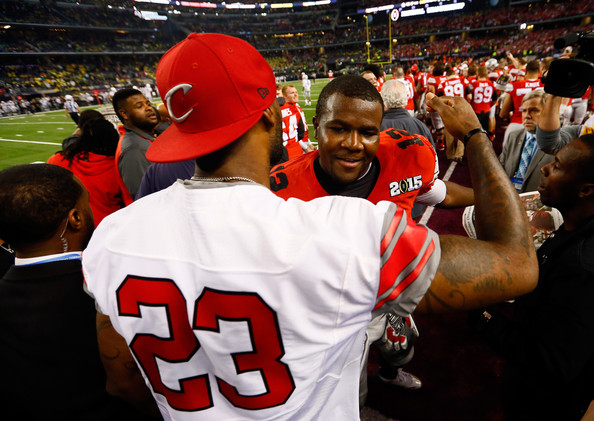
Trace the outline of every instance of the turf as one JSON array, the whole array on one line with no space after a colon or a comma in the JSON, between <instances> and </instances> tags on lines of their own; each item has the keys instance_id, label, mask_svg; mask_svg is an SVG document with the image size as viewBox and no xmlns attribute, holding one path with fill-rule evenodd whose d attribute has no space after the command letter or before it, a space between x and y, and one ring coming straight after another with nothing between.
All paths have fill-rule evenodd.
<instances>
[{"instance_id":1,"label":"turf","mask_svg":"<svg viewBox=\"0 0 594 421\"><path fill-rule=\"evenodd\" d=\"M35 162L46 162L49 157L61 149L61 142L73 133L76 127L73 121L65 115L64 109L27 115L20 115L0 118L0 170L16 165ZM302 96L302 87L300 81L290 82L284 84L292 84L296 86L300 94L300 103L305 113L309 128L310 138L312 142L316 143L313 133L312 119L315 113L316 100L322 88L327 84L328 80L318 80L312 84L312 106L305 106Z\"/></svg>"}]
</instances>

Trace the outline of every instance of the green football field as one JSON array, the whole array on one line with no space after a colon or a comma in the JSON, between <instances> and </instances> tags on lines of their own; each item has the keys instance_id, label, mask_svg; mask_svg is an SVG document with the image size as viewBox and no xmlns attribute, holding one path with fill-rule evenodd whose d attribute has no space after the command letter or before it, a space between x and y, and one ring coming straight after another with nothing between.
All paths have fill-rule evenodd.
<instances>
[{"instance_id":1,"label":"green football field","mask_svg":"<svg viewBox=\"0 0 594 421\"><path fill-rule=\"evenodd\" d=\"M28 115L22 115L0 118L0 170L15 165L36 162L46 162L49 157L61 149L61 141L73 133L76 127L73 121L65 115L64 110L59 110ZM314 143L312 119L315 113L315 106L317 98L322 88L328 83L327 79L318 79L314 85L312 81L312 105L306 107L302 95L302 89L300 81L286 83L295 85L300 93L299 102L305 113L309 128L310 138Z\"/></svg>"}]
</instances>

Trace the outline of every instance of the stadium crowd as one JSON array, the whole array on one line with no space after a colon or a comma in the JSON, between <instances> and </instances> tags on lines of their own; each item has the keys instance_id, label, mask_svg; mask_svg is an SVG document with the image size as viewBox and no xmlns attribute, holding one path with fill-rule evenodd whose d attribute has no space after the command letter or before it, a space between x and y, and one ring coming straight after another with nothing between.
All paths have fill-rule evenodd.
<instances>
[{"instance_id":1,"label":"stadium crowd","mask_svg":"<svg viewBox=\"0 0 594 421\"><path fill-rule=\"evenodd\" d=\"M6 345L20 337L34 360L51 362L19 372L19 364L12 364L0 392L13 398L5 407L68 419L70 406L108 419L155 420L165 414L187 420L191 402L177 398L185 394L212 395L194 390L187 373L170 372L167 381L180 380L180 391L155 383L155 376L182 361L189 366L202 357L201 347L218 351L237 345L208 342L238 320L250 328L249 335L235 340L276 350L269 368L261 370L245 361L260 361L262 354L239 351L228 360L238 373L217 372L216 406L203 401L201 411L226 407L226 415L266 410L271 420L301 395L315 359L293 362L291 368L302 365L300 376L291 378L282 345L267 331L263 343L256 325L265 325L278 334L289 322L297 326L285 336L288 359L303 341L315 348L329 338L341 359L325 352L330 369L309 386L328 399L312 397L293 411L296 419L315 419L329 407L351 420L358 407L356 398L337 406L336 395L354 397L357 384L361 408L367 397L367 355L347 354L338 331L357 319L360 341L374 304L365 303L366 317L347 320L329 336L322 325L319 337L308 339L297 327L302 320L333 314L334 308L313 304L320 311L278 317L258 293L233 296L212 288L187 302L197 305L189 331L208 331L199 341L186 331L172 333L170 342L119 319L158 320L162 300L171 300L163 314L186 321L186 296L198 279L216 276L230 255L241 260L243 274L248 261L263 262L300 279L321 269L315 265L294 265L287 271L282 261L299 255L292 246L310 237L312 263L324 255L334 263L327 273L345 271L349 282L373 272L361 285L330 285L341 296L340 315L352 300L379 294L368 287L374 282L387 291L375 309L373 321L380 319L379 336L368 330L364 340L382 347L379 380L383 388L421 389L422 380L401 368L411 360L418 332L411 312L468 311L468 325L506 360L503 408L507 420L587 420L594 372L594 326L592 272L594 219L594 86L577 99L545 94L542 78L554 58L575 58L573 49L555 50L553 40L571 31L594 31L592 3L585 0L543 3L401 22L397 27L392 55L380 44L389 37L385 25L372 25L370 52L364 48L365 28L327 5L294 16L278 11L256 21L229 11L193 19L189 8L166 23L141 21L133 12L134 1L121 2L121 8L109 8L101 1L62 2L0 2L0 20L16 23L65 25L50 34L35 26L0 31L0 50L8 60L0 65L0 117L58 109L75 119L77 130L48 162L29 173L24 165L0 172L0 245L3 258L0 270L0 325L6 330L0 351L5 358L25 361L30 355ZM250 197L253 184L263 184L281 198L335 196L324 202L332 209L299 207L286 214L303 222L288 247L290 258L276 255L272 242L295 225L287 220L272 236L263 235L274 219L262 203L284 206L267 188ZM478 241L441 237L419 222L426 206L459 208L476 203ZM528 227L518 194L543 191L543 203L558 206L566 225L550 228L537 256L531 237L541 226ZM59 383L78 382L90 391L73 390L67 403L60 388L50 389L60 356L42 348L56 346L50 333L69 345L68 359L80 358L88 378L66 365ZM196 209L231 183L239 194L216 197L217 210L193 237L186 235L201 221L178 207L194 200L175 189L201 193ZM295 80L311 95L310 75L325 77L333 75L321 94L308 100L317 110L313 124L318 143L311 144ZM243 371L261 372L265 384L270 368L274 374L263 395L245 396L225 381ZM49 280L59 293L59 311L52 311L49 291L26 286L28 315L17 305L23 296L12 284L39 279ZM192 264L178 272L212 238L229 228L236 237L219 242L209 266ZM468 169L474 188L438 179L440 160ZM353 242L352 262L326 251L325 243L333 233L319 219L348 233L335 241L337 250ZM37 372L50 373L33 386L36 393L50 390L43 406L24 405L23 390ZM115 303L102 288L125 261L143 276L125 270ZM396 288L367 267L369 260L398 281L413 275L427 280L424 290L415 282ZM65 303L69 293L86 315L71 326L87 333L77 342L68 328L73 321ZM109 105L118 118L117 129L100 113L78 105ZM178 51L201 36L209 39L200 56ZM124 34L106 40L103 32L80 30L76 26L130 29ZM381 243L381 260L364 248L370 231ZM243 233L264 238L255 253L243 247ZM83 295L81 254L98 227L84 267L88 282ZM206 64L193 73L175 67L198 57ZM27 206L19 186L24 185L44 206ZM245 59L223 66L217 57L236 51ZM498 305L513 298L516 311L512 322ZM351 366L347 393L338 386L343 366ZM158 108L150 100L158 85L168 94ZM210 77L208 87L196 94L187 77L199 83ZM394 202L374 209L365 201L342 196ZM180 338L185 354L164 355ZM189 277L188 285L179 288L169 272ZM212 326L202 326L205 311L217 313ZM164 55L185 31L197 32ZM245 308L270 315L255 322ZM288 301L309 294L300 284ZM194 152L199 138L217 141ZM410 253L412 260L399 267L394 260ZM51 326L35 331L49 311ZM273 100L274 76L284 78ZM210 107L186 107L186 97ZM158 348L163 354L135 352L144 347ZM268 396L281 385L287 389L284 396ZM254 103L260 108L246 116L240 114ZM566 337L552 342L551 333L567 332ZM462 289L467 295L461 305L454 301ZM311 297L326 286L311 285ZM259 267L258 282L270 275ZM132 227L133 236L124 235L121 227ZM262 223L256 235L248 225ZM155 8L169 14L174 6ZM259 408L248 407L262 396ZM36 334L45 342L35 348ZM187 119L194 127L180 130ZM219 281L238 278L227 273ZM381 64L367 63L368 54ZM391 171L403 177L394 183ZM521 22L535 27L519 29ZM367 6L384 2L366 0Z\"/></svg>"}]
</instances>

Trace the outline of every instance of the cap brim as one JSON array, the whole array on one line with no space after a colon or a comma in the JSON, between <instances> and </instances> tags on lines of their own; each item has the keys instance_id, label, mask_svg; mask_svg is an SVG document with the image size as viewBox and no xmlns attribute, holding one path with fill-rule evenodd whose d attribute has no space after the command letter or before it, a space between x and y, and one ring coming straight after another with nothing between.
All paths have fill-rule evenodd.
<instances>
[{"instance_id":1,"label":"cap brim","mask_svg":"<svg viewBox=\"0 0 594 421\"><path fill-rule=\"evenodd\" d=\"M234 141L253 127L263 114L264 109L252 115L223 127L196 133L189 133L179 130L175 123L170 126L152 142L146 153L146 157L149 161L157 163L163 163L183 161L206 155L224 147ZM216 143L208 141L216 139ZM220 139L227 139L225 142Z\"/></svg>"}]
</instances>

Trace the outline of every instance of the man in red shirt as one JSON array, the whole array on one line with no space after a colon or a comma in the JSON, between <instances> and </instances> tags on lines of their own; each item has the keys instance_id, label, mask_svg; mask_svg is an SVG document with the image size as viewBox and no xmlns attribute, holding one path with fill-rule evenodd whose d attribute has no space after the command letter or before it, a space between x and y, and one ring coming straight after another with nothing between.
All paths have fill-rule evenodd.
<instances>
[{"instance_id":1,"label":"man in red shirt","mask_svg":"<svg viewBox=\"0 0 594 421\"><path fill-rule=\"evenodd\" d=\"M415 85L414 78L410 75L406 75L403 67L397 64L392 70L393 78L402 82L405 86L407 90L407 94L408 100L405 108L409 113L414 118L414 112L415 108L414 101L415 92L414 91Z\"/></svg>"},{"instance_id":2,"label":"man in red shirt","mask_svg":"<svg viewBox=\"0 0 594 421\"><path fill-rule=\"evenodd\" d=\"M313 123L316 137L319 142L319 150L272 168L270 182L271 188L277 195L286 199L295 198L308 201L322 196L337 195L364 198L374 203L384 200L393 202L407 211L409 215L414 202L448 208L466 206L475 200L471 189L437 179L439 168L436 154L429 141L423 136L412 134L403 130L389 129L380 133L383 111L383 101L372 86L356 76L341 76L327 85L320 94ZM421 388L421 380L401 370L402 354L386 354L382 352L380 378L383 382L408 388ZM381 338L387 325L385 315L381 315L372 321L368 330L369 343ZM361 394L366 394L365 364L362 364Z\"/></svg>"},{"instance_id":3,"label":"man in red shirt","mask_svg":"<svg viewBox=\"0 0 594 421\"><path fill-rule=\"evenodd\" d=\"M489 116L491 108L497 97L496 89L492 81L488 77L488 71L483 65L477 69L477 78L475 81L471 82L467 89L467 98L478 117L481 124L484 130L488 131L490 136L494 135L490 131Z\"/></svg>"},{"instance_id":4,"label":"man in red shirt","mask_svg":"<svg viewBox=\"0 0 594 421\"><path fill-rule=\"evenodd\" d=\"M285 103L281 107L283 139L283 143L288 152L289 160L293 159L301 155L314 149L309 139L308 128L303 111L298 104L299 93L296 87L292 85L285 85L282 89L282 94L285 99Z\"/></svg>"}]
</instances>

